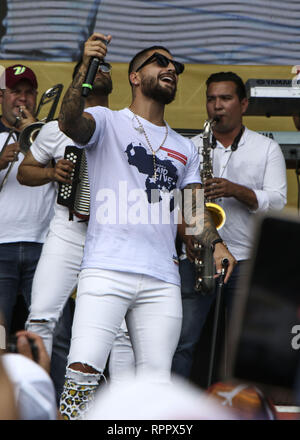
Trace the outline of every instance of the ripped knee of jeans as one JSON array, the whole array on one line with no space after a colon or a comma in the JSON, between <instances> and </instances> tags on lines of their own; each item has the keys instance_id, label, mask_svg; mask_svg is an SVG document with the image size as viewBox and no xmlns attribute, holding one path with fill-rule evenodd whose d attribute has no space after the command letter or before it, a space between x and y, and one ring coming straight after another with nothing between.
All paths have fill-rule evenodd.
<instances>
[{"instance_id":1,"label":"ripped knee of jeans","mask_svg":"<svg viewBox=\"0 0 300 440\"><path fill-rule=\"evenodd\" d=\"M90 365L85 363L79 362L74 362L69 365L68 366L69 369L73 371L85 373L90 374L101 374L101 372Z\"/></svg>"},{"instance_id":2,"label":"ripped knee of jeans","mask_svg":"<svg viewBox=\"0 0 300 440\"><path fill-rule=\"evenodd\" d=\"M42 337L45 332L48 333L49 331L52 335L53 334L56 324L57 323L53 320L41 319L31 319L27 321L25 326L26 330L34 332L38 334Z\"/></svg>"},{"instance_id":3,"label":"ripped knee of jeans","mask_svg":"<svg viewBox=\"0 0 300 440\"><path fill-rule=\"evenodd\" d=\"M52 352L53 336L56 324L57 323L53 320L39 319L28 319L25 325L26 330L37 334L42 338L47 352L51 358Z\"/></svg>"},{"instance_id":4,"label":"ripped knee of jeans","mask_svg":"<svg viewBox=\"0 0 300 440\"><path fill-rule=\"evenodd\" d=\"M102 379L107 384L107 380L105 376L102 371L97 370L93 367L87 364L79 362L74 362L67 366L65 378L75 381L79 384L83 384L88 385L88 384L95 385L99 384Z\"/></svg>"},{"instance_id":5,"label":"ripped knee of jeans","mask_svg":"<svg viewBox=\"0 0 300 440\"><path fill-rule=\"evenodd\" d=\"M85 364L79 364L82 365L82 369L79 370L77 367L77 363L73 363L75 364L72 364L66 368L66 378L74 381L79 384L83 384L87 385L89 384L94 385L98 385L103 374L101 372L97 371L93 368L92 368Z\"/></svg>"}]
</instances>

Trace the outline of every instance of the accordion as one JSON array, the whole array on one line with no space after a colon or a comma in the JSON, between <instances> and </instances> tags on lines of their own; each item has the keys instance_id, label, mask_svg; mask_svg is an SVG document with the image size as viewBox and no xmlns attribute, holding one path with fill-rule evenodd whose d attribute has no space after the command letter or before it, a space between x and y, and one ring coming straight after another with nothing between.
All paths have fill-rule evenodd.
<instances>
[{"instance_id":1,"label":"accordion","mask_svg":"<svg viewBox=\"0 0 300 440\"><path fill-rule=\"evenodd\" d=\"M74 168L71 176L72 182L71 184L59 183L57 202L59 204L69 208L70 220L73 220L73 214L77 217L83 220L89 220L90 196L90 190L88 178L88 170L85 152L84 149L81 149L74 146L67 146L65 150L64 158L69 160L74 163Z\"/></svg>"}]
</instances>

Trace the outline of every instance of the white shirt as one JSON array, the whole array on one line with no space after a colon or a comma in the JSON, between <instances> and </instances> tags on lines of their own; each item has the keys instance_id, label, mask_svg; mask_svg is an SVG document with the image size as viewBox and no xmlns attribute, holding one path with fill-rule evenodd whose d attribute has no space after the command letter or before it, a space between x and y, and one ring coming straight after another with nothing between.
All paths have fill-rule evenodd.
<instances>
[{"instance_id":1,"label":"white shirt","mask_svg":"<svg viewBox=\"0 0 300 440\"><path fill-rule=\"evenodd\" d=\"M213 171L214 177L221 177L249 188L255 192L258 203L258 209L254 212L245 205L233 197L217 199L215 202L224 208L226 215L226 221L223 227L217 232L226 243L230 251L238 261L249 258L253 239L252 229L255 212L261 212L269 210L281 210L286 203L287 188L286 169L285 161L280 146L273 140L246 128L245 129L236 151L232 152L230 147L224 148L221 143L217 142L216 148L212 149ZM201 150L203 145L202 134L192 137L195 146Z\"/></svg>"},{"instance_id":2,"label":"white shirt","mask_svg":"<svg viewBox=\"0 0 300 440\"><path fill-rule=\"evenodd\" d=\"M47 372L37 363L25 356L17 353L5 353L2 357L2 361L7 374L13 385L15 399L19 414L20 420L57 420L57 407L55 397L55 391L53 383Z\"/></svg>"},{"instance_id":3,"label":"white shirt","mask_svg":"<svg viewBox=\"0 0 300 440\"><path fill-rule=\"evenodd\" d=\"M74 146L74 142L63 133L59 129L57 121L51 121L44 125L40 131L38 136L31 146L31 153L36 160L42 164L47 165L53 158L56 162L64 157L64 155L66 146ZM50 224L50 230L62 239L84 245L87 226L86 222L82 222L74 216L73 220L69 221L69 211L67 207L59 204L56 202L54 206L54 210L55 214ZM56 200L57 196L58 184L56 184Z\"/></svg>"},{"instance_id":4,"label":"white shirt","mask_svg":"<svg viewBox=\"0 0 300 440\"><path fill-rule=\"evenodd\" d=\"M19 165L25 156L20 152L17 162L12 167L9 176L0 193L0 243L12 243L24 241L27 242L35 242L44 243L48 230L50 221L53 215L53 206L55 195L55 189L52 183L39 187L31 187L19 184L16 177ZM0 151L5 142L9 133L0 133ZM9 164L7 168L0 171L0 181L1 183L8 170ZM9 144L15 142L15 138L11 137Z\"/></svg>"},{"instance_id":5,"label":"white shirt","mask_svg":"<svg viewBox=\"0 0 300 440\"><path fill-rule=\"evenodd\" d=\"M138 129L138 124L130 110L112 111L103 107L93 107L86 110L94 116L96 123L95 132L86 147L86 151L89 173L91 198L90 215L82 268L99 268L146 274L180 286L177 255L175 248L175 240L177 229L176 219L177 207L173 210L172 190L178 188L182 189L189 183L199 183L199 156L192 142L182 137L168 126L169 133L164 145L160 147L166 133L166 127L157 126L142 118L139 118L144 127L153 149L158 150L156 154L157 182L153 178L153 157L143 134ZM160 201L155 204L150 198L152 189L159 191ZM171 203L166 202L171 195Z\"/></svg>"}]
</instances>

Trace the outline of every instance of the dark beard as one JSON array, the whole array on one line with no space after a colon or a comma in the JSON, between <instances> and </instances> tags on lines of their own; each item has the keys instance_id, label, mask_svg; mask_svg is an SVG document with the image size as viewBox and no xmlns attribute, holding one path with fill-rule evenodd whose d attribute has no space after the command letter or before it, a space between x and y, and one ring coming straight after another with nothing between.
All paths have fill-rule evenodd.
<instances>
[{"instance_id":1,"label":"dark beard","mask_svg":"<svg viewBox=\"0 0 300 440\"><path fill-rule=\"evenodd\" d=\"M112 87L112 82L111 77L107 77L109 78L102 78L94 81L93 88L92 90L94 94L101 95L109 95L112 91L113 85Z\"/></svg>"},{"instance_id":2,"label":"dark beard","mask_svg":"<svg viewBox=\"0 0 300 440\"><path fill-rule=\"evenodd\" d=\"M174 100L176 95L177 87L175 86L172 90L167 88L161 87L160 85L155 78L151 77L153 78L143 78L141 84L143 94L159 103L164 104L168 104L172 102Z\"/></svg>"}]
</instances>

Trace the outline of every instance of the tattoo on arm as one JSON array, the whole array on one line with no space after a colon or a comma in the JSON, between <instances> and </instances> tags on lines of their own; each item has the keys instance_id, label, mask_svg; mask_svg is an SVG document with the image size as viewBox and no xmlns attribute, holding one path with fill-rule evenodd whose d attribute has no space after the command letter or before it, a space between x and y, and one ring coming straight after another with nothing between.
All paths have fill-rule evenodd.
<instances>
[{"instance_id":1,"label":"tattoo on arm","mask_svg":"<svg viewBox=\"0 0 300 440\"><path fill-rule=\"evenodd\" d=\"M85 75L80 68L72 83L68 89L63 99L59 116L59 127L63 132L77 143L83 145L87 143L93 134L95 127L95 122L93 118L89 118L83 115L84 107L84 100L81 95L82 85Z\"/></svg>"},{"instance_id":2,"label":"tattoo on arm","mask_svg":"<svg viewBox=\"0 0 300 440\"><path fill-rule=\"evenodd\" d=\"M214 240L220 237L215 227L212 217L210 213L205 206L204 202L203 191L200 184L189 184L183 191L183 196L184 218L186 223L189 227L196 240L200 241L204 246L209 246L213 240Z\"/></svg>"}]
</instances>

